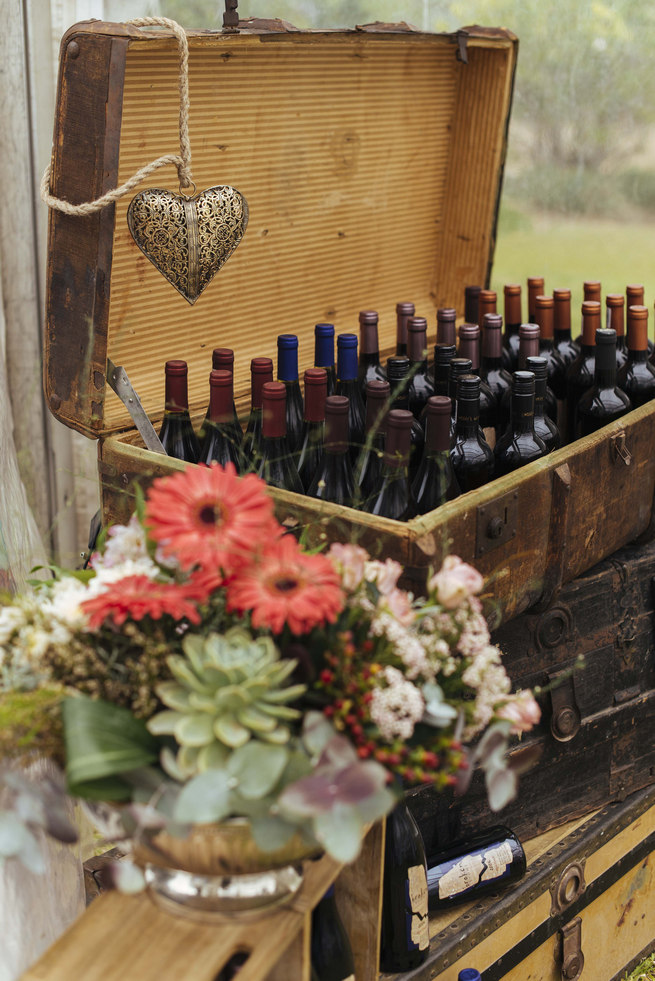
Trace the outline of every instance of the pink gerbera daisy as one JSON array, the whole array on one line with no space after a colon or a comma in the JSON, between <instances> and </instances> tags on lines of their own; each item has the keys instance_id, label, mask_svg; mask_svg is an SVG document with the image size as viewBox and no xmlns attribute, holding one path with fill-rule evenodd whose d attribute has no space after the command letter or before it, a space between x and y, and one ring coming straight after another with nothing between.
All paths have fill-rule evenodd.
<instances>
[{"instance_id":1,"label":"pink gerbera daisy","mask_svg":"<svg viewBox=\"0 0 655 981\"><path fill-rule=\"evenodd\" d=\"M156 620L167 614L178 620L186 619L195 624L199 623L201 618L195 605L188 593L188 586L171 583L159 583L144 575L131 575L113 583L99 595L81 603L81 609L87 617L90 629L97 629L109 620L116 626L121 626L128 618L138 621L147 616Z\"/></svg>"},{"instance_id":2,"label":"pink gerbera daisy","mask_svg":"<svg viewBox=\"0 0 655 981\"><path fill-rule=\"evenodd\" d=\"M273 516L273 505L263 482L252 473L238 478L234 465L229 462L225 468L213 462L209 467L189 468L183 472L156 480L147 495L146 520L150 536L162 546L165 556L174 556L184 570L198 566L227 576L246 563L264 540L279 536L281 529Z\"/></svg>"},{"instance_id":3,"label":"pink gerbera daisy","mask_svg":"<svg viewBox=\"0 0 655 981\"><path fill-rule=\"evenodd\" d=\"M286 535L272 546L264 549L258 559L227 582L227 609L243 612L251 611L253 627L267 628L278 634L286 624L294 634L304 634L324 622L333 622L343 607L343 596L339 574L326 556L304 554L292 536Z\"/></svg>"}]
</instances>

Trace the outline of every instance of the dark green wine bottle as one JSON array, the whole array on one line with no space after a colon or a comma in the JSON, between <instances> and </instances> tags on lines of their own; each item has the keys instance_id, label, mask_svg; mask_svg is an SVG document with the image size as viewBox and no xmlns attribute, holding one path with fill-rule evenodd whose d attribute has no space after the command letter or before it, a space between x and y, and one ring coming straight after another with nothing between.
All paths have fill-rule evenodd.
<instances>
[{"instance_id":1,"label":"dark green wine bottle","mask_svg":"<svg viewBox=\"0 0 655 981\"><path fill-rule=\"evenodd\" d=\"M165 411L159 437L166 453L172 457L196 464L200 455L200 446L192 425L189 413L188 392L188 367L186 362L181 360L169 360L165 367Z\"/></svg>"},{"instance_id":2,"label":"dark green wine bottle","mask_svg":"<svg viewBox=\"0 0 655 981\"><path fill-rule=\"evenodd\" d=\"M409 460L412 422L414 416L407 410L391 409L387 416L387 429L380 487L365 503L364 510L373 514L401 521L414 517L416 513L416 507L410 484L409 471Z\"/></svg>"},{"instance_id":3,"label":"dark green wine bottle","mask_svg":"<svg viewBox=\"0 0 655 981\"><path fill-rule=\"evenodd\" d=\"M355 969L352 949L336 904L335 895L335 886L331 885L312 913L311 934L311 965L318 981L355 981Z\"/></svg>"},{"instance_id":4,"label":"dark green wine bottle","mask_svg":"<svg viewBox=\"0 0 655 981\"><path fill-rule=\"evenodd\" d=\"M210 392L209 417L205 422L204 429L205 433L198 462L208 464L217 462L224 466L229 462L233 463L237 470L241 469L240 441L235 438L233 415L233 376L231 371L223 369L210 371Z\"/></svg>"},{"instance_id":5,"label":"dark green wine bottle","mask_svg":"<svg viewBox=\"0 0 655 981\"><path fill-rule=\"evenodd\" d=\"M286 400L287 390L282 382L269 382L264 384L262 391L262 430L261 455L256 472L265 482L271 486L296 492L302 494L304 490L296 467L295 458L290 449L286 436L287 429L286 414Z\"/></svg>"},{"instance_id":6,"label":"dark green wine bottle","mask_svg":"<svg viewBox=\"0 0 655 981\"><path fill-rule=\"evenodd\" d=\"M401 800L387 817L386 825L381 926L380 961L380 971L392 973L408 972L421 965L427 958L429 947L427 867L424 847L420 832L405 803Z\"/></svg>"},{"instance_id":7,"label":"dark green wine bottle","mask_svg":"<svg viewBox=\"0 0 655 981\"><path fill-rule=\"evenodd\" d=\"M350 453L349 432L349 401L347 397L335 395L327 398L325 402L325 437L323 454L307 491L308 496L346 506L352 506L355 495L355 483Z\"/></svg>"},{"instance_id":8,"label":"dark green wine bottle","mask_svg":"<svg viewBox=\"0 0 655 981\"><path fill-rule=\"evenodd\" d=\"M328 372L323 368L310 368L304 372L304 423L297 467L303 486L307 492L321 461L324 447L325 419L325 406L328 384Z\"/></svg>"},{"instance_id":9,"label":"dark green wine bottle","mask_svg":"<svg viewBox=\"0 0 655 981\"><path fill-rule=\"evenodd\" d=\"M450 430L451 400L446 396L432 396L427 402L424 413L425 431L425 446L422 460L412 486L418 514L428 513L446 502L459 496L460 489L454 473L450 456Z\"/></svg>"}]
</instances>

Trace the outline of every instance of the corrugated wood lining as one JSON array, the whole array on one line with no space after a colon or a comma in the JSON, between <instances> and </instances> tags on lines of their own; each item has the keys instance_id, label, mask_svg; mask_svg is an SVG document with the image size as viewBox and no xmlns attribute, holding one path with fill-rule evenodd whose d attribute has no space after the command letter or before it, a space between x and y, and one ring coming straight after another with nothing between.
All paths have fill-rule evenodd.
<instances>
[{"instance_id":1,"label":"corrugated wood lining","mask_svg":"<svg viewBox=\"0 0 655 981\"><path fill-rule=\"evenodd\" d=\"M198 188L229 182L246 194L251 221L241 246L192 308L138 251L129 234L125 218L129 197L117 205L107 349L114 362L125 365L147 411L155 418L163 412L163 364L170 357L184 357L189 361L191 406L197 410L206 402L211 348L235 347L237 395L249 392L249 361L254 355L276 356L275 335L286 331L299 334L301 370L313 362L313 325L323 319L335 323L338 332L358 330L357 311L372 306L381 312L381 344L391 349L395 338L395 303L411 298L434 325L434 309L445 303L458 305L466 278L480 280L486 269L502 139L502 118L507 113L513 48L470 46L468 66L456 61L454 46L443 38L332 36L291 35L274 40L223 38L220 44L192 43L190 60L191 132L194 177ZM177 62L173 47L137 41L127 55L118 181L123 181L144 162L177 147ZM130 425L122 404L107 392L104 431ZM177 188L175 168L164 168L147 184Z\"/></svg>"}]
</instances>

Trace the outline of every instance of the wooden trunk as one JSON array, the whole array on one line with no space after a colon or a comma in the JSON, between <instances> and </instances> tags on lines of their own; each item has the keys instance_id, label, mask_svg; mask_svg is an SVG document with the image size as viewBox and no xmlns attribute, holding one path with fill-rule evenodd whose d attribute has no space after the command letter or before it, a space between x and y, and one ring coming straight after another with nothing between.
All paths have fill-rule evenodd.
<instances>
[{"instance_id":1,"label":"wooden trunk","mask_svg":"<svg viewBox=\"0 0 655 981\"><path fill-rule=\"evenodd\" d=\"M396 301L409 299L433 322L435 308L454 305L461 317L465 284L489 281L517 50L516 38L504 29L467 28L453 35L426 35L401 26L378 25L344 32L298 32L278 22L246 23L240 34L195 33L190 36L191 139L194 177L199 187L228 182L240 189L249 201L250 221L243 243L192 308L147 260L130 237L125 216L130 196L86 219L51 211L46 333L45 391L50 409L66 424L99 439L104 518L126 518L133 504L130 487L176 467L144 449L123 405L105 383L107 358L124 367L155 424L163 414L163 365L169 357L183 357L189 362L191 407L198 420L206 407L211 348L233 346L238 405L247 408L250 357L274 354L277 333L298 333L301 371L313 362L313 323L334 321L338 332L353 330L360 307L379 310L382 353L394 351ZM359 512L274 493L282 516L330 539L361 541L376 554L393 556L407 565L408 582L421 589L427 570L450 551L475 564L488 579L493 623L508 620L537 601L547 602L560 586L649 529L655 481L655 409L645 406L584 440L408 523L369 518ZM177 52L171 36L92 21L72 28L63 40L51 183L53 193L75 203L89 200L129 178L139 166L178 147ZM176 189L176 172L170 165L142 184Z\"/></svg>"}]
</instances>

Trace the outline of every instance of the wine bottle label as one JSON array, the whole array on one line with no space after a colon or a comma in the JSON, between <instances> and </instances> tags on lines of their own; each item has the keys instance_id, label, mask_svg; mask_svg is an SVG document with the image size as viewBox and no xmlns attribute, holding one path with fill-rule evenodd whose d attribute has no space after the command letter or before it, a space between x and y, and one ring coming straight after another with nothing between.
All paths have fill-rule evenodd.
<instances>
[{"instance_id":1,"label":"wine bottle label","mask_svg":"<svg viewBox=\"0 0 655 981\"><path fill-rule=\"evenodd\" d=\"M442 866L445 870L439 879L438 890L439 899L448 898L466 892L481 883L506 877L509 873L513 860L513 855L509 842L505 841L487 850L481 849Z\"/></svg>"},{"instance_id":2,"label":"wine bottle label","mask_svg":"<svg viewBox=\"0 0 655 981\"><path fill-rule=\"evenodd\" d=\"M411 912L410 937L412 944L420 950L426 949L429 945L428 902L428 894L426 872L424 865L417 865L408 868L408 874L407 883L409 908Z\"/></svg>"}]
</instances>

